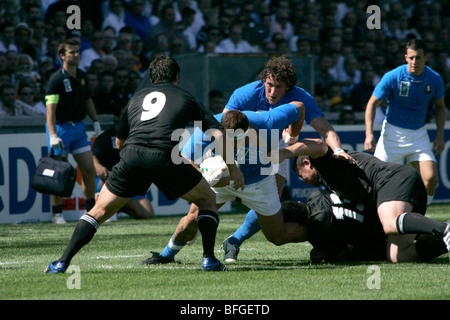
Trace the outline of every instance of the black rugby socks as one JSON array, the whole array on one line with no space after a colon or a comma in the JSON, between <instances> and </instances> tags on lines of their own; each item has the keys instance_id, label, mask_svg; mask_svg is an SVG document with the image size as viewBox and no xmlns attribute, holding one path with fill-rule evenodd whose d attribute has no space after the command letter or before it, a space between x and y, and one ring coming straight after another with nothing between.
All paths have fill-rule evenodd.
<instances>
[{"instance_id":1,"label":"black rugby socks","mask_svg":"<svg viewBox=\"0 0 450 320\"><path fill-rule=\"evenodd\" d=\"M420 233L437 235L438 234L443 233L446 227L446 223L432 220L420 214L413 212L409 212L401 214L396 220L397 229L400 234L409 234Z\"/></svg>"},{"instance_id":2,"label":"black rugby socks","mask_svg":"<svg viewBox=\"0 0 450 320\"><path fill-rule=\"evenodd\" d=\"M96 219L88 214L84 214L80 219L66 248L62 256L58 261L60 262L64 262L68 265L75 254L83 247L90 242L99 227L99 224Z\"/></svg>"},{"instance_id":3,"label":"black rugby socks","mask_svg":"<svg viewBox=\"0 0 450 320\"><path fill-rule=\"evenodd\" d=\"M201 233L204 252L204 257L208 257L213 258L215 257L214 252L215 241L217 229L219 222L219 218L217 213L213 211L207 210L200 210L197 220L198 227Z\"/></svg>"}]
</instances>

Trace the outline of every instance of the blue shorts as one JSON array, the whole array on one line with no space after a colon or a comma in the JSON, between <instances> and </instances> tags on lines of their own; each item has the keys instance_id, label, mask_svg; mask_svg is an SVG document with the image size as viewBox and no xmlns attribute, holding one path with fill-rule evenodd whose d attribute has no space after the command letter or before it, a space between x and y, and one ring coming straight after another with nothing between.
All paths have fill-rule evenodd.
<instances>
[{"instance_id":1,"label":"blue shorts","mask_svg":"<svg viewBox=\"0 0 450 320\"><path fill-rule=\"evenodd\" d=\"M67 153L77 154L86 152L91 150L91 145L92 143L89 139L86 133L87 128L84 122L80 121L81 122L67 122L56 124L56 133L58 137L62 139L64 145L67 149ZM50 138L47 125L46 123L47 143L49 153L51 149L50 144ZM57 156L61 154L62 150L61 148L55 148L53 154Z\"/></svg>"}]
</instances>

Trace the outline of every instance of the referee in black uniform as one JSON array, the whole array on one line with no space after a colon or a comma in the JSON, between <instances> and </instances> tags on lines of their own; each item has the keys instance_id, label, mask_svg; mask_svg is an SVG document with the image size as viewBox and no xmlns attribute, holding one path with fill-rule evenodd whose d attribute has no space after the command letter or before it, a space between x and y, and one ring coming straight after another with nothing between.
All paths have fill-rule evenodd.
<instances>
[{"instance_id":1,"label":"referee in black uniform","mask_svg":"<svg viewBox=\"0 0 450 320\"><path fill-rule=\"evenodd\" d=\"M446 250L450 252L450 223L435 221L425 217L427 202L427 193L421 177L416 170L409 166L384 162L367 153L351 151L347 153L357 161L355 165L341 159L320 139L305 139L293 145L282 149L279 154L279 161L298 156L294 162L294 170L305 183L316 186L322 185L337 194L355 203L361 203L367 207L376 206L378 217L383 227L384 232L388 235L387 252L388 259L393 262L414 261L425 261L432 250L441 250L423 243L414 242L417 234L433 235L445 244Z\"/></svg>"},{"instance_id":2,"label":"referee in black uniform","mask_svg":"<svg viewBox=\"0 0 450 320\"><path fill-rule=\"evenodd\" d=\"M225 271L226 269L214 255L214 245L219 218L214 193L200 172L189 163L174 164L172 153L179 155L179 151L173 152L180 142L172 140L172 134L175 130L184 128L191 121L202 121L203 128L209 129L218 144L223 146L222 155L226 162L237 188L244 188L244 179L242 173L234 163L231 152L226 150L233 150L232 144L223 139L224 134L220 125L209 110L202 105L188 92L177 86L180 72L179 66L174 59L166 55L159 55L151 62L149 70L152 84L136 93L128 103L126 112L122 118L121 126L117 134L119 149L123 147L119 163L113 167L111 174L105 184L93 209L81 218L67 247L60 259L51 263L45 271L51 273L61 273L65 271L74 255L92 239L100 224L107 220L135 195L144 195L153 182L170 201L180 197L195 204L200 208L197 221L202 237L204 251L202 271Z\"/></svg>"},{"instance_id":3,"label":"referee in black uniform","mask_svg":"<svg viewBox=\"0 0 450 320\"><path fill-rule=\"evenodd\" d=\"M86 210L89 211L95 204L96 177L91 148L91 142L86 133L86 126L83 120L87 115L92 119L95 132L93 136L98 136L101 132L94 104L89 94L85 72L77 68L80 60L80 44L74 40L65 40L59 46L59 55L63 63L63 67L54 73L49 80L46 89L45 98L47 111L46 116L46 128L49 152L52 148L55 156L61 155L62 147L72 154L82 174L82 186L85 199ZM51 195L53 215L53 222L57 224L65 223L62 213L62 197Z\"/></svg>"}]
</instances>

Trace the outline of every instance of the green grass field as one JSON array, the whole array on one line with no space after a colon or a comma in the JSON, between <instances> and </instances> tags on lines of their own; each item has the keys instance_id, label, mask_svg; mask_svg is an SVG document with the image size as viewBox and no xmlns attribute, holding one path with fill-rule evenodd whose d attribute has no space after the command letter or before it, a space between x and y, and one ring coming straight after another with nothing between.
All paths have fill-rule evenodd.
<instances>
[{"instance_id":1,"label":"green grass field","mask_svg":"<svg viewBox=\"0 0 450 320\"><path fill-rule=\"evenodd\" d=\"M54 225L50 223L7 225L0 225L0 296L2 300L51 300L55 299L134 300L148 299L155 300L295 300L303 299L325 300L446 300L450 299L450 266L447 253L429 263L396 264L373 262L349 264L327 264L311 265L309 258L310 244L293 244L277 247L268 242L260 232L242 246L238 263L228 264L229 272L201 273L202 239L190 246L186 246L177 256L178 263L156 266L144 266L139 263L150 255L150 250L161 251L168 241L180 217L159 217L149 221L139 221L126 218L102 225L91 243L81 250L72 262L75 272L62 274L45 274L44 269L50 261L59 258L73 232L75 221L64 225ZM223 252L220 248L222 241L240 226L244 218L244 214L222 214L216 242L217 257L223 260ZM431 218L444 221L450 219L450 205L431 205L427 215Z\"/></svg>"}]
</instances>

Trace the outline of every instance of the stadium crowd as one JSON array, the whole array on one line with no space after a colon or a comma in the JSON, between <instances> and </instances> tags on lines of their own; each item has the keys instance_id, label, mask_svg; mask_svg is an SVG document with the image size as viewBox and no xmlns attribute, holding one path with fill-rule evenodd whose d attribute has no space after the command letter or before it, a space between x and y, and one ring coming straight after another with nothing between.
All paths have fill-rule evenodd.
<instances>
[{"instance_id":1,"label":"stadium crowd","mask_svg":"<svg viewBox=\"0 0 450 320\"><path fill-rule=\"evenodd\" d=\"M446 91L446 106L450 105L450 1L410 0L368 1L346 0L340 1L318 0L122 0L93 1L46 0L2 0L0 4L0 116L45 114L44 93L49 76L62 65L57 51L58 45L63 39L72 38L81 42L81 57L80 68L87 73L88 82L98 113L115 113L126 104L152 59L158 52L173 55L192 52L253 54L257 53L310 55L314 57L316 69L314 95L323 111L345 111L347 123L353 123L352 112L364 111L367 101L384 73L404 63L405 43L412 38L420 38L427 42L429 53L428 65L443 77ZM66 8L72 4L79 6L81 14L81 29L68 30ZM369 5L378 5L381 10L381 29L369 29L366 21L372 14L366 12Z\"/></svg>"}]
</instances>

